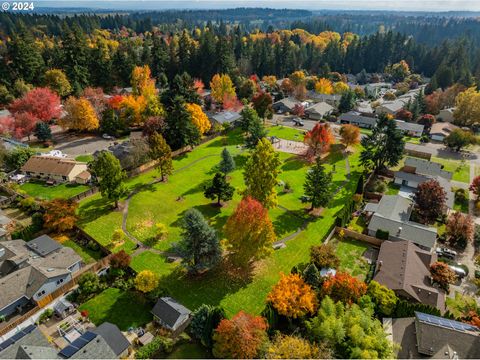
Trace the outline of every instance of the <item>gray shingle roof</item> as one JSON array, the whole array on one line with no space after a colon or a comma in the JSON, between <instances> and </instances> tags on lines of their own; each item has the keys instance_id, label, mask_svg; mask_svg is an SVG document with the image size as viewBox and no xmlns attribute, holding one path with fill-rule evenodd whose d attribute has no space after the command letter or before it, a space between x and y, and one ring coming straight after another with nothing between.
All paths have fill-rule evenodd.
<instances>
[{"instance_id":1,"label":"gray shingle roof","mask_svg":"<svg viewBox=\"0 0 480 360\"><path fill-rule=\"evenodd\" d=\"M340 121L353 122L359 124L363 124L372 127L376 125L377 119L378 118L363 116L360 113L353 111L346 113L340 115L339 119Z\"/></svg>"},{"instance_id":2,"label":"gray shingle roof","mask_svg":"<svg viewBox=\"0 0 480 360\"><path fill-rule=\"evenodd\" d=\"M241 116L239 112L229 111L222 111L222 112L214 114L209 116L210 118L211 119L221 124L228 123L232 123L239 120Z\"/></svg>"},{"instance_id":3,"label":"gray shingle roof","mask_svg":"<svg viewBox=\"0 0 480 360\"><path fill-rule=\"evenodd\" d=\"M158 300L156 304L152 310L152 314L158 318L170 328L170 329L175 330L185 321L187 320L191 312L191 311L179 303L174 299L170 297L163 297Z\"/></svg>"},{"instance_id":4,"label":"gray shingle roof","mask_svg":"<svg viewBox=\"0 0 480 360\"><path fill-rule=\"evenodd\" d=\"M427 175L432 176L440 176L448 180L451 180L453 175L452 173L444 170L443 169L441 164L423 159L411 157L407 157L405 160L405 166L414 167L417 174Z\"/></svg>"},{"instance_id":5,"label":"gray shingle roof","mask_svg":"<svg viewBox=\"0 0 480 360\"><path fill-rule=\"evenodd\" d=\"M53 240L50 236L46 235L42 235L32 240L26 244L28 248L29 248L37 253L42 256L45 256L56 250L60 249L62 247L57 241Z\"/></svg>"},{"instance_id":6,"label":"gray shingle roof","mask_svg":"<svg viewBox=\"0 0 480 360\"><path fill-rule=\"evenodd\" d=\"M333 110L332 106L325 102L319 102L311 106L305 110L305 113L310 114L317 114L323 116Z\"/></svg>"},{"instance_id":7,"label":"gray shingle roof","mask_svg":"<svg viewBox=\"0 0 480 360\"><path fill-rule=\"evenodd\" d=\"M130 347L130 343L117 326L109 322L105 322L92 331L92 332L99 335L103 337L103 338L117 356L121 354Z\"/></svg>"},{"instance_id":8,"label":"gray shingle roof","mask_svg":"<svg viewBox=\"0 0 480 360\"><path fill-rule=\"evenodd\" d=\"M402 131L409 132L423 132L425 126L420 124L407 122L400 120L395 120L397 125L397 128Z\"/></svg>"},{"instance_id":9,"label":"gray shingle roof","mask_svg":"<svg viewBox=\"0 0 480 360\"><path fill-rule=\"evenodd\" d=\"M19 340L7 347L3 350L0 350L0 359L16 359L25 358L23 350L19 350L21 346L36 347L38 351L39 347L43 348L47 348L53 349L47 339L37 327L33 331L20 338ZM54 353L49 352L50 356ZM57 359L57 356L53 357Z\"/></svg>"}]
</instances>

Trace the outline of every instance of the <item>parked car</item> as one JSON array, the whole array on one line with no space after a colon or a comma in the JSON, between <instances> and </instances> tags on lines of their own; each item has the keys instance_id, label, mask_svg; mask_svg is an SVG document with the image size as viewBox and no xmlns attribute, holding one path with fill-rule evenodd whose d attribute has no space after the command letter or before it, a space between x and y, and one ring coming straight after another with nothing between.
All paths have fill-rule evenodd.
<instances>
[{"instance_id":1,"label":"parked car","mask_svg":"<svg viewBox=\"0 0 480 360\"><path fill-rule=\"evenodd\" d=\"M467 275L466 271L462 268L458 266L455 266L449 265L449 268L454 271L458 278L462 279L463 278L467 276Z\"/></svg>"},{"instance_id":2,"label":"parked car","mask_svg":"<svg viewBox=\"0 0 480 360\"><path fill-rule=\"evenodd\" d=\"M293 121L295 126L304 126L304 124L301 120L300 118L293 118L292 121Z\"/></svg>"},{"instance_id":3,"label":"parked car","mask_svg":"<svg viewBox=\"0 0 480 360\"><path fill-rule=\"evenodd\" d=\"M457 256L457 252L454 251L447 248L436 247L436 252L438 256L448 258L453 260Z\"/></svg>"},{"instance_id":4,"label":"parked car","mask_svg":"<svg viewBox=\"0 0 480 360\"><path fill-rule=\"evenodd\" d=\"M103 139L111 140L115 139L114 137L110 135L105 133L105 134L102 135Z\"/></svg>"}]
</instances>

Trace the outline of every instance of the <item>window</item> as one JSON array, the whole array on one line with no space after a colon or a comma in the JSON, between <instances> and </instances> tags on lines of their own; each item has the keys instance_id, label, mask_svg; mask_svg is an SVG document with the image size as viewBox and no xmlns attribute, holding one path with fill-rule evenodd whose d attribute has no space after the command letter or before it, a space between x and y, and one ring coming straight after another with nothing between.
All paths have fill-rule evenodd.
<instances>
[{"instance_id":1,"label":"window","mask_svg":"<svg viewBox=\"0 0 480 360\"><path fill-rule=\"evenodd\" d=\"M64 279L63 278L58 280L57 280L56 284L58 285L62 283L63 283Z\"/></svg>"},{"instance_id":2,"label":"window","mask_svg":"<svg viewBox=\"0 0 480 360\"><path fill-rule=\"evenodd\" d=\"M37 294L37 297L40 297L46 293L45 290L43 290Z\"/></svg>"},{"instance_id":3,"label":"window","mask_svg":"<svg viewBox=\"0 0 480 360\"><path fill-rule=\"evenodd\" d=\"M62 176L63 181L64 180L67 180L67 176Z\"/></svg>"}]
</instances>

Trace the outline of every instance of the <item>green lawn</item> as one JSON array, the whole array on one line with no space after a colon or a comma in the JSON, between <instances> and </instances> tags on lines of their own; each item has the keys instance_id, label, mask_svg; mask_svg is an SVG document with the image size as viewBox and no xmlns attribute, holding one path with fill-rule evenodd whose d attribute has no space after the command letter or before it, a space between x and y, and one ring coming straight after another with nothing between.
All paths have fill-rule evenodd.
<instances>
[{"instance_id":1,"label":"green lawn","mask_svg":"<svg viewBox=\"0 0 480 360\"><path fill-rule=\"evenodd\" d=\"M175 348L176 349L165 358L170 359L209 359L213 357L204 347L197 343L184 343Z\"/></svg>"},{"instance_id":2,"label":"green lawn","mask_svg":"<svg viewBox=\"0 0 480 360\"><path fill-rule=\"evenodd\" d=\"M101 258L102 256L101 252L92 250L80 245L72 240L67 240L62 243L63 246L69 247L73 249L77 254L81 256L82 259L85 264L89 264L95 262Z\"/></svg>"},{"instance_id":3,"label":"green lawn","mask_svg":"<svg viewBox=\"0 0 480 360\"><path fill-rule=\"evenodd\" d=\"M480 307L477 303L474 297L463 294L459 292L455 292L454 297L446 297L446 304L447 308L456 318L466 315L471 310L475 311L479 311Z\"/></svg>"},{"instance_id":4,"label":"green lawn","mask_svg":"<svg viewBox=\"0 0 480 360\"><path fill-rule=\"evenodd\" d=\"M396 195L398 194L400 189L400 185L396 184L392 181L387 184L387 190L385 194L386 195Z\"/></svg>"},{"instance_id":5,"label":"green lawn","mask_svg":"<svg viewBox=\"0 0 480 360\"><path fill-rule=\"evenodd\" d=\"M85 185L65 183L60 184L51 186L46 184L42 182L35 182L31 181L25 183L20 186L20 189L24 191L29 195L40 199L47 200L51 200L57 198L67 199L85 191L89 189L89 187Z\"/></svg>"},{"instance_id":6,"label":"green lawn","mask_svg":"<svg viewBox=\"0 0 480 360\"><path fill-rule=\"evenodd\" d=\"M294 141L298 141L302 142L306 131L302 130L293 128L280 125L275 125L267 128L268 132L268 136L274 136L282 139Z\"/></svg>"},{"instance_id":7,"label":"green lawn","mask_svg":"<svg viewBox=\"0 0 480 360\"><path fill-rule=\"evenodd\" d=\"M84 154L86 155L80 155L76 157L75 158L76 161L83 162L87 163L93 160L94 159L93 155L89 154Z\"/></svg>"},{"instance_id":8,"label":"green lawn","mask_svg":"<svg viewBox=\"0 0 480 360\"><path fill-rule=\"evenodd\" d=\"M150 314L151 306L145 302L144 298L133 292L128 292L115 288L108 288L79 307L80 311L87 310L90 320L97 326L107 321L117 325L123 332L130 327L136 327L144 325L152 320L152 315Z\"/></svg>"},{"instance_id":9,"label":"green lawn","mask_svg":"<svg viewBox=\"0 0 480 360\"><path fill-rule=\"evenodd\" d=\"M461 199L455 195L454 204L454 210L462 212L468 214L469 210L469 200L468 198L463 200L464 201L459 200ZM454 192L458 189L454 187L452 189L453 193ZM467 191L466 193L467 197L469 196L469 192Z\"/></svg>"},{"instance_id":10,"label":"green lawn","mask_svg":"<svg viewBox=\"0 0 480 360\"><path fill-rule=\"evenodd\" d=\"M359 233L363 233L363 231L367 228L367 224L365 221L365 220L364 216L356 216L358 217L353 217L349 225L348 224L348 229L352 230Z\"/></svg>"},{"instance_id":11,"label":"green lawn","mask_svg":"<svg viewBox=\"0 0 480 360\"><path fill-rule=\"evenodd\" d=\"M340 260L340 270L349 272L352 275L357 277L364 281L370 267L366 259L362 256L365 251L369 248L368 244L357 240L346 238L342 240L335 238L331 240L336 246L336 253Z\"/></svg>"},{"instance_id":12,"label":"green lawn","mask_svg":"<svg viewBox=\"0 0 480 360\"><path fill-rule=\"evenodd\" d=\"M453 173L453 180L466 183L470 183L470 163L467 161L454 160L450 159L445 159L436 157L432 157L432 161L442 164L444 170L448 171Z\"/></svg>"}]
</instances>

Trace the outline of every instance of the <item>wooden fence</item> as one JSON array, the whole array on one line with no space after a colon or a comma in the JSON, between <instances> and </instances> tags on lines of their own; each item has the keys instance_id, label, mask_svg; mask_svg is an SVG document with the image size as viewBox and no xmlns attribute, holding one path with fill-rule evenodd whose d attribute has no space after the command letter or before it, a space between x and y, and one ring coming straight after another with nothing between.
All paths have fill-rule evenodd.
<instances>
[{"instance_id":1,"label":"wooden fence","mask_svg":"<svg viewBox=\"0 0 480 360\"><path fill-rule=\"evenodd\" d=\"M431 161L432 154L430 153L405 148L404 151L406 155L408 155L424 159Z\"/></svg>"},{"instance_id":2,"label":"wooden fence","mask_svg":"<svg viewBox=\"0 0 480 360\"><path fill-rule=\"evenodd\" d=\"M383 240L364 234L359 233L348 229L346 228L336 227L336 233L338 233L342 230L343 230L344 236L352 238L361 241L366 242L374 246L379 247L380 247L383 242Z\"/></svg>"}]
</instances>

